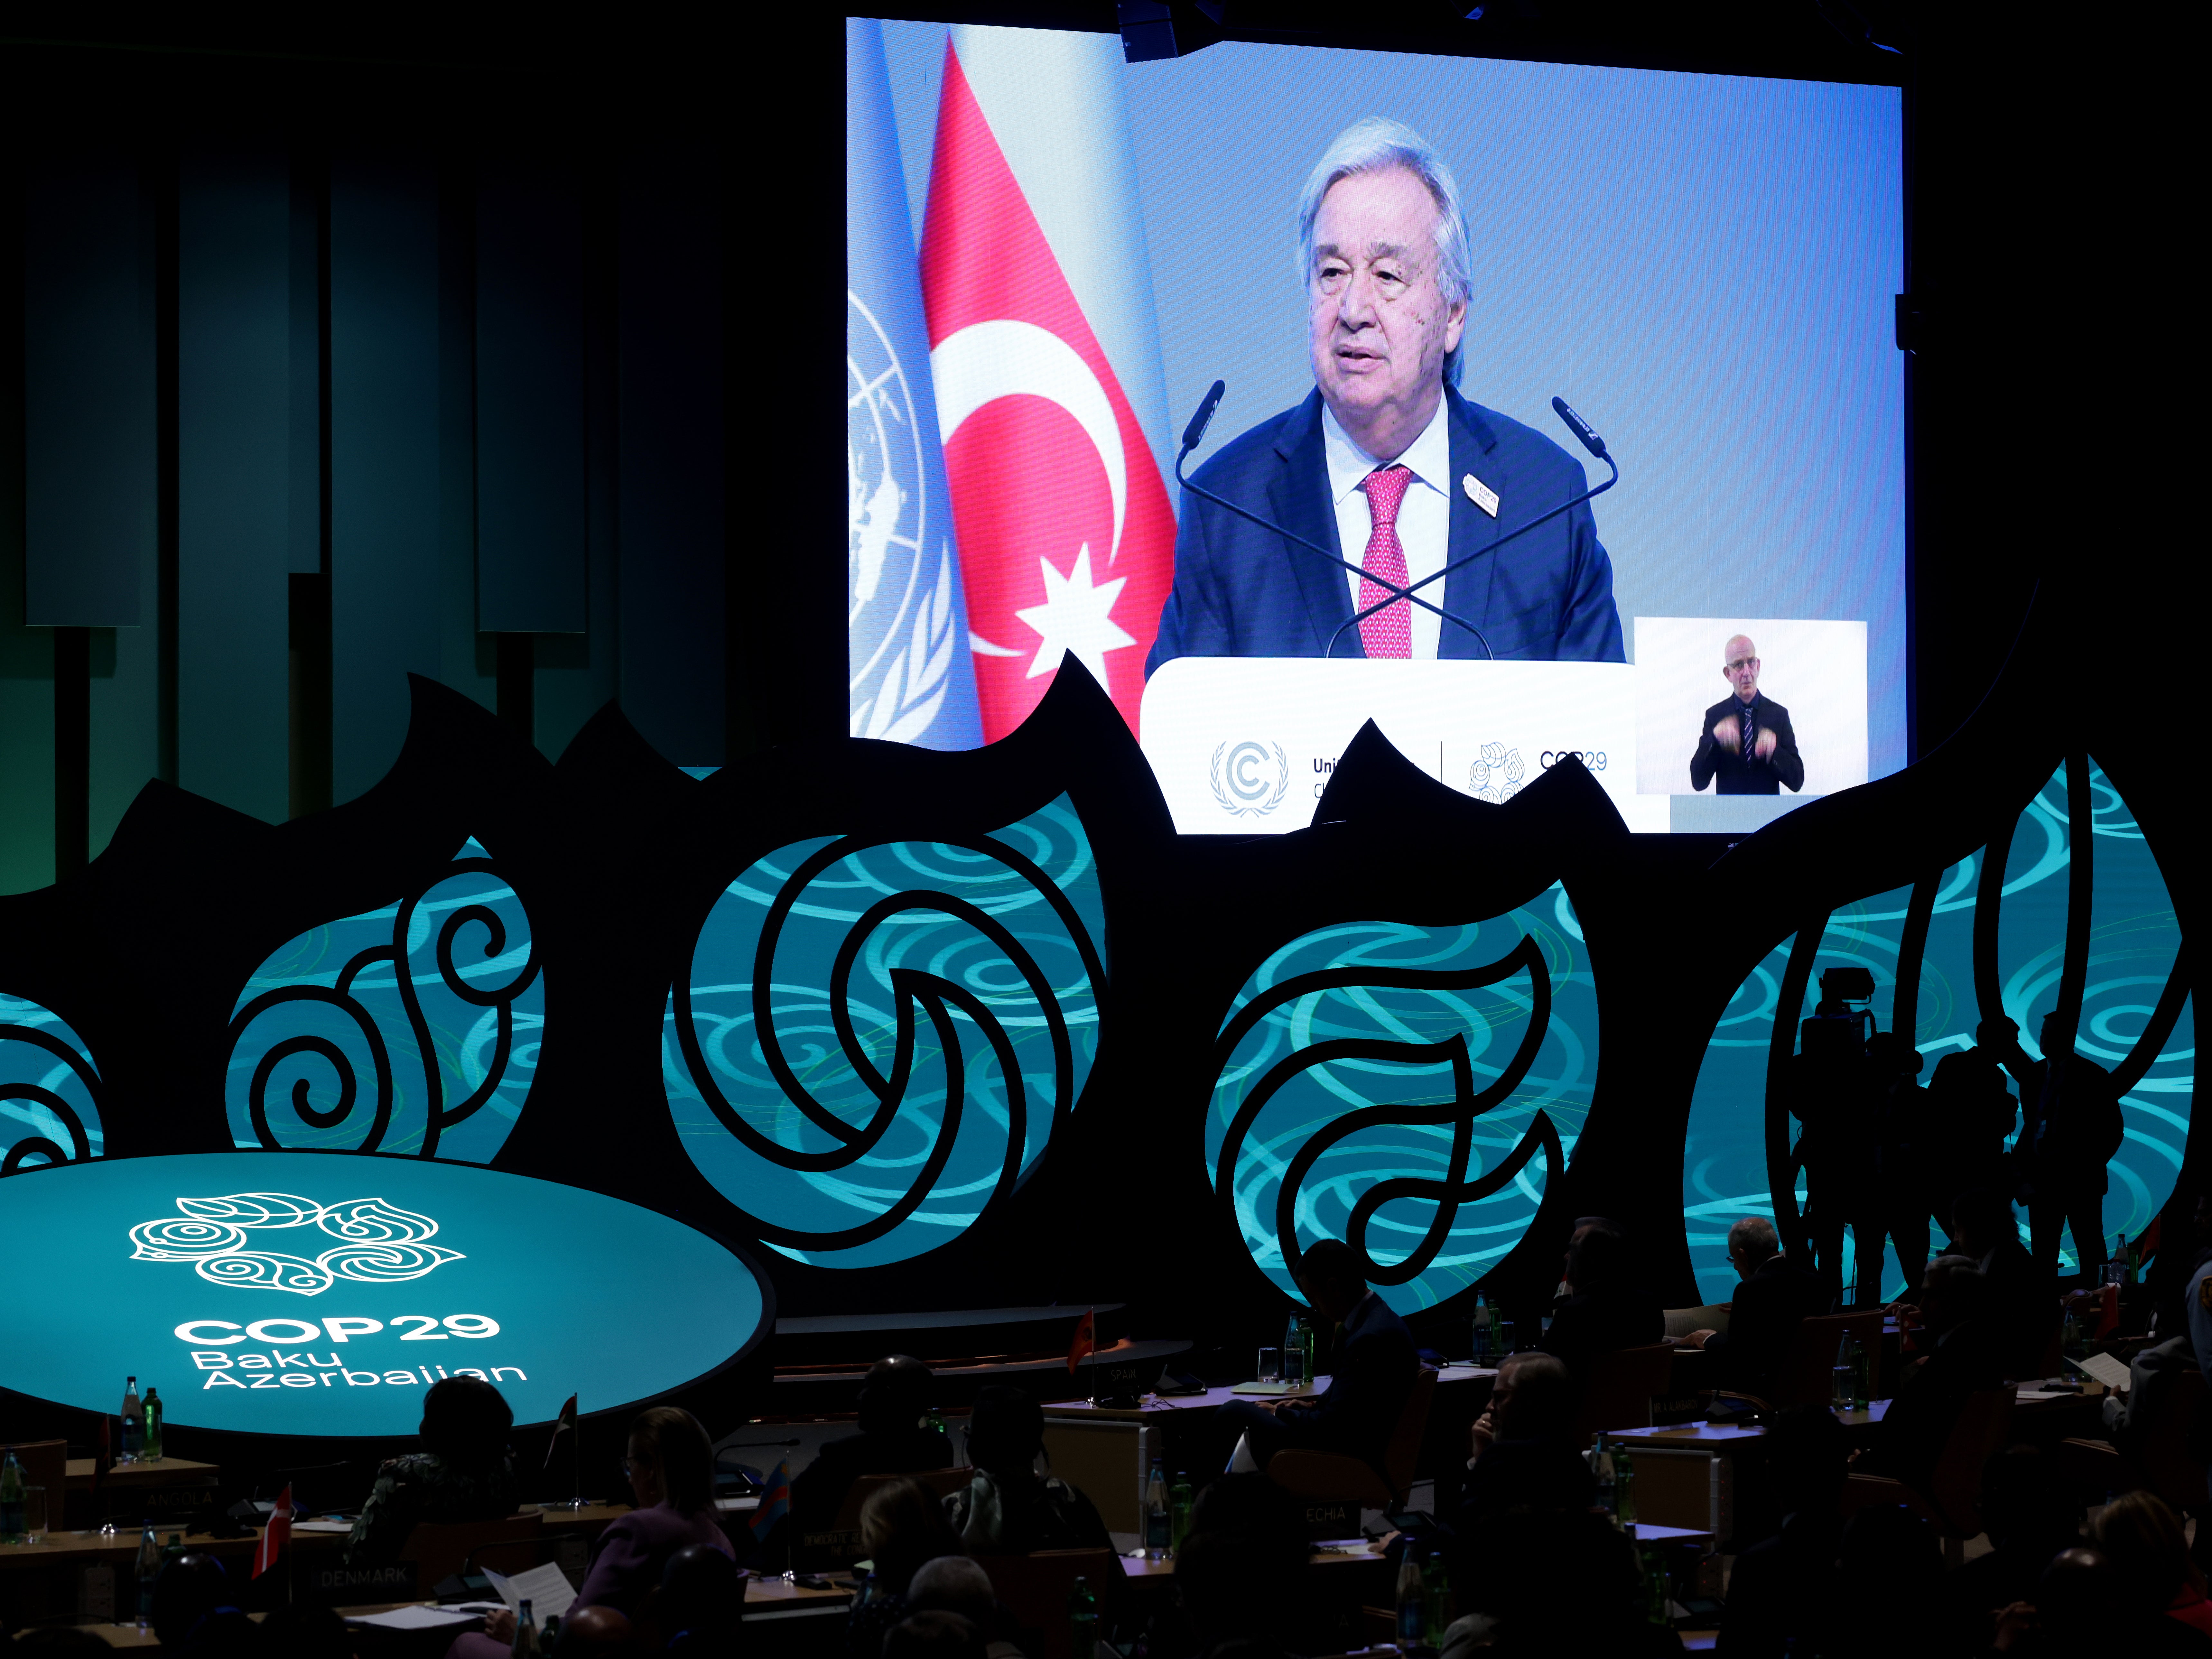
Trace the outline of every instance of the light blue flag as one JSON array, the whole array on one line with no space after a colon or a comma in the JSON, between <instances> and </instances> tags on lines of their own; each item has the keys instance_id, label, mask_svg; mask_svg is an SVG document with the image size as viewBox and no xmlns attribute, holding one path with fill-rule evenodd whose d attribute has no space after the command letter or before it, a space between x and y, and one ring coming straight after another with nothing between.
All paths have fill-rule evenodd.
<instances>
[{"instance_id":1,"label":"light blue flag","mask_svg":"<svg viewBox=\"0 0 2212 1659\"><path fill-rule=\"evenodd\" d=\"M848 725L851 734L951 750L981 743L966 617L929 366L929 343L879 24L872 19L848 18Z\"/></svg>"}]
</instances>

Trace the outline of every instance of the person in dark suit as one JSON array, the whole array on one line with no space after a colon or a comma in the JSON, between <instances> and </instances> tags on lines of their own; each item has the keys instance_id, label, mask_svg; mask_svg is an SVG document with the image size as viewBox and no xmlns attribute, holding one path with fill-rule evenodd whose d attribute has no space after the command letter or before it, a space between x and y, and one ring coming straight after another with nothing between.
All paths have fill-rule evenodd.
<instances>
[{"instance_id":1,"label":"person in dark suit","mask_svg":"<svg viewBox=\"0 0 2212 1659\"><path fill-rule=\"evenodd\" d=\"M1578 1384L1586 1383L1598 1358L1620 1349L1660 1343L1665 1336L1664 1311L1657 1299L1640 1285L1625 1234L1609 1221L1591 1218L1578 1224L1571 1239L1565 1262L1566 1296L1554 1304L1551 1324L1538 1345L1541 1351L1561 1358Z\"/></svg>"},{"instance_id":2,"label":"person in dark suit","mask_svg":"<svg viewBox=\"0 0 2212 1659\"><path fill-rule=\"evenodd\" d=\"M2101 1204L2109 1183L2108 1166L2124 1139L2124 1119L2109 1072L2072 1049L2072 1038L2053 1011L2040 1024L2039 1042L2045 1058L2030 1061L2017 1040L2017 1027L2008 1019L1990 1022L2005 1064L2021 1086L2021 1126L2015 1150L2024 1168L2033 1251L2037 1263L2055 1272L2062 1237L2070 1224L2083 1284L2094 1285L2106 1255ZM2053 1078L2051 1054L2063 1048L2064 1062Z\"/></svg>"},{"instance_id":3,"label":"person in dark suit","mask_svg":"<svg viewBox=\"0 0 2212 1659\"><path fill-rule=\"evenodd\" d=\"M1761 664L1752 640L1740 634L1727 641L1722 672L1733 688L1732 695L1705 710L1699 738L1689 765L1692 790L1701 792L1711 784L1718 795L1778 794L1785 783L1793 793L1803 789L1804 769L1787 709L1758 691Z\"/></svg>"},{"instance_id":4,"label":"person in dark suit","mask_svg":"<svg viewBox=\"0 0 2212 1659\"><path fill-rule=\"evenodd\" d=\"M1195 483L1359 568L1350 571L1268 527L1189 492L1180 509L1175 575L1146 672L1180 656L1371 657L1626 661L1609 562L1584 504L1488 551L1504 532L1559 507L1587 487L1582 465L1546 436L1460 396L1462 334L1473 290L1470 240L1450 169L1420 137L1397 123L1370 117L1338 135L1309 177L1300 204L1315 393L1235 439L1199 471ZM1362 571L1396 588L1449 570L1419 594L1459 621L1400 600L1355 627L1354 613L1388 597Z\"/></svg>"},{"instance_id":5,"label":"person in dark suit","mask_svg":"<svg viewBox=\"0 0 2212 1659\"><path fill-rule=\"evenodd\" d=\"M1576 1434L1577 1389L1564 1364L1553 1356L1523 1352L1509 1356L1499 1364L1491 1399L1474 1434L1476 1453L1464 1486L1459 1524L1463 1529L1479 1521L1510 1512L1550 1512L1587 1509L1596 1498L1596 1480L1580 1453Z\"/></svg>"},{"instance_id":6,"label":"person in dark suit","mask_svg":"<svg viewBox=\"0 0 2212 1659\"><path fill-rule=\"evenodd\" d=\"M2054 1274L2042 1267L2020 1241L2012 1201L2004 1190L1979 1186L1960 1194L1952 1207L1952 1237L1954 1251L1972 1261L1984 1280L1984 1313L2002 1334L2000 1345L2008 1375L2018 1377L2040 1374L2045 1356L2061 1317Z\"/></svg>"},{"instance_id":7,"label":"person in dark suit","mask_svg":"<svg viewBox=\"0 0 2212 1659\"><path fill-rule=\"evenodd\" d=\"M2018 1107L1997 1060L1984 1045L1945 1055L1936 1065L1924 1097L1929 1120L1923 1141L1928 1163L1929 1188L1939 1219L1950 1218L1961 1193L1997 1182L2005 1142L2015 1126Z\"/></svg>"},{"instance_id":8,"label":"person in dark suit","mask_svg":"<svg viewBox=\"0 0 2212 1659\"><path fill-rule=\"evenodd\" d=\"M1804 1318L1824 1312L1827 1299L1817 1276L1784 1255L1771 1221L1754 1217L1735 1221L1728 1236L1728 1256L1742 1282L1734 1297L1726 1330L1695 1330L1681 1339L1680 1346L1704 1349L1715 1356L1715 1382L1719 1386L1770 1399L1775 1385L1775 1370L1792 1343Z\"/></svg>"},{"instance_id":9,"label":"person in dark suit","mask_svg":"<svg viewBox=\"0 0 2212 1659\"><path fill-rule=\"evenodd\" d=\"M899 1474L952 1467L951 1448L946 1433L923 1420L930 1407L933 1372L917 1358L896 1354L875 1363L865 1376L858 1401L860 1433L825 1443L813 1462L791 1480L792 1525L801 1534L822 1531L832 1526L854 1483L864 1475Z\"/></svg>"},{"instance_id":10,"label":"person in dark suit","mask_svg":"<svg viewBox=\"0 0 2212 1659\"><path fill-rule=\"evenodd\" d=\"M1407 1327L1366 1284L1358 1255L1340 1240L1323 1239L1304 1251L1295 1279L1321 1322L1341 1326L1327 1389L1318 1395L1267 1403L1237 1399L1219 1407L1218 1422L1242 1437L1230 1465L1232 1473L1264 1467L1276 1451L1291 1447L1343 1452L1379 1467L1419 1372L1418 1351Z\"/></svg>"},{"instance_id":11,"label":"person in dark suit","mask_svg":"<svg viewBox=\"0 0 2212 1659\"><path fill-rule=\"evenodd\" d=\"M2006 1376L2002 1331L1986 1316L1987 1283L1968 1257L1943 1255L1929 1265L1917 1307L1923 1324L1915 1338L1928 1352L1911 1362L1869 1446L1854 1464L1861 1472L1891 1476L1924 1492L1966 1397L1977 1390L1997 1387Z\"/></svg>"}]
</instances>

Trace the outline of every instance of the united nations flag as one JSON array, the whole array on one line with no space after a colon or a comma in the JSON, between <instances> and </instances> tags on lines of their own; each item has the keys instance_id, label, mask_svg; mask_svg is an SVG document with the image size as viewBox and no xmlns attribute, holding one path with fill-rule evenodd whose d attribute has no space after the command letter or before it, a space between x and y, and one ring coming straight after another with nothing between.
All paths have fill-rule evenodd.
<instances>
[{"instance_id":1,"label":"united nations flag","mask_svg":"<svg viewBox=\"0 0 2212 1659\"><path fill-rule=\"evenodd\" d=\"M929 343L879 24L871 19L848 19L848 707L850 734L948 750L978 746L981 735L930 369Z\"/></svg>"}]
</instances>

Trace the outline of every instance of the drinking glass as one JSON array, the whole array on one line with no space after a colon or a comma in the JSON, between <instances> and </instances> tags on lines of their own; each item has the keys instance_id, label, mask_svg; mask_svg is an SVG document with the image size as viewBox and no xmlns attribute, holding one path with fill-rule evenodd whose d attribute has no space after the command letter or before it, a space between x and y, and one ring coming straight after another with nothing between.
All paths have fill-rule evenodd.
<instances>
[{"instance_id":1,"label":"drinking glass","mask_svg":"<svg viewBox=\"0 0 2212 1659\"><path fill-rule=\"evenodd\" d=\"M2108 1260L2102 1264L2100 1272L2100 1284L2107 1286L2121 1286L2124 1285L2126 1274L2126 1263L2124 1260L2118 1261Z\"/></svg>"},{"instance_id":2,"label":"drinking glass","mask_svg":"<svg viewBox=\"0 0 2212 1659\"><path fill-rule=\"evenodd\" d=\"M1256 1381L1265 1382L1277 1382L1282 1381L1283 1369L1283 1351L1279 1347L1262 1346L1257 1352Z\"/></svg>"}]
</instances>

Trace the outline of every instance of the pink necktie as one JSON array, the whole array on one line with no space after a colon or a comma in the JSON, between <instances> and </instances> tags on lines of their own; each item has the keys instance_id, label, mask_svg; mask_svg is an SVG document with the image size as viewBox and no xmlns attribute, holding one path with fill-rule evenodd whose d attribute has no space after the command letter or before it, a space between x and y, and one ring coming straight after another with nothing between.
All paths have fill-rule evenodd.
<instances>
[{"instance_id":1,"label":"pink necktie","mask_svg":"<svg viewBox=\"0 0 2212 1659\"><path fill-rule=\"evenodd\" d=\"M1386 597L1389 587L1405 588L1409 580L1404 550L1395 528L1395 518L1414 475L1404 465L1394 465L1370 472L1361 486L1369 498L1372 527L1364 557L1357 610L1364 611ZM1402 599L1364 619L1359 627L1367 657L1407 659L1410 656L1411 605Z\"/></svg>"}]
</instances>

